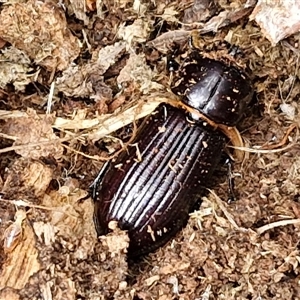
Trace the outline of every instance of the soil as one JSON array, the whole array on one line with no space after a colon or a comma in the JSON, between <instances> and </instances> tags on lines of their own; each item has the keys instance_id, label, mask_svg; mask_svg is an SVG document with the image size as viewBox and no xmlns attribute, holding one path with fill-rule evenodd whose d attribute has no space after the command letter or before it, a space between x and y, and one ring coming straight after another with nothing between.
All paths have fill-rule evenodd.
<instances>
[{"instance_id":1,"label":"soil","mask_svg":"<svg viewBox=\"0 0 300 300\"><path fill-rule=\"evenodd\" d=\"M270 40L270 34L250 16L256 1L157 1L58 1L3 1L0 5L0 188L1 192L0 205L0 299L132 299L136 300L197 299L300 299L300 196L299 95L300 91L299 72L299 32L279 42ZM168 60L172 57L179 63L189 55L193 44L202 55L233 63L245 69L252 78L256 95L238 128L244 141L244 160L235 162L232 175L235 179L236 201L228 203L228 179L221 165L199 207L191 213L188 225L167 244L149 255L133 261L127 259L128 235L116 227L108 235L97 238L93 221L93 203L89 195L89 187L96 177L104 162L113 158L126 148L138 125L137 120L151 113L159 103L178 99L170 90L171 75L168 69Z\"/></svg>"}]
</instances>

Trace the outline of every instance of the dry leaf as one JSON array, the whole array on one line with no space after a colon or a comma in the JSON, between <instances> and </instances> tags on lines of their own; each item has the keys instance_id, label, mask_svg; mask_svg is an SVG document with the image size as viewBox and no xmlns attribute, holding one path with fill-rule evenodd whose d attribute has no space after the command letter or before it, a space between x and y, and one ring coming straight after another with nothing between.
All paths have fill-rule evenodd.
<instances>
[{"instance_id":1,"label":"dry leaf","mask_svg":"<svg viewBox=\"0 0 300 300\"><path fill-rule=\"evenodd\" d=\"M251 13L252 9L255 4L255 0L249 0L246 4L239 6L233 10L225 11L221 11L218 15L213 17L204 24L203 24L199 30L199 34L204 34L212 31L213 32L218 32L219 29L223 27L227 26L232 23L236 22Z\"/></svg>"},{"instance_id":2,"label":"dry leaf","mask_svg":"<svg viewBox=\"0 0 300 300\"><path fill-rule=\"evenodd\" d=\"M174 43L178 43L178 44L187 42L187 41L190 36L191 32L187 30L174 30L162 34L158 36L158 37L151 41L147 42L147 46L152 47L154 47L159 51L166 54L172 51L172 46L173 48Z\"/></svg>"},{"instance_id":3,"label":"dry leaf","mask_svg":"<svg viewBox=\"0 0 300 300\"><path fill-rule=\"evenodd\" d=\"M54 226L59 235L63 236L66 238L75 236L79 239L87 235L91 235L96 239L96 234L93 223L93 203L88 200L83 201L83 203L79 203L79 200L85 197L87 193L81 189L69 190L66 186L62 186L58 191L52 191L47 195L44 196L42 203L45 207L51 208L49 213L51 226ZM46 225L43 229L49 230Z\"/></svg>"},{"instance_id":4,"label":"dry leaf","mask_svg":"<svg viewBox=\"0 0 300 300\"><path fill-rule=\"evenodd\" d=\"M152 113L159 104L174 99L175 101L176 97L174 94L167 92L162 93L153 93L150 97L146 95L141 97L138 103L131 106L122 111L116 112L112 114L102 115L92 119L85 119L86 115L85 110L78 110L74 115L74 119L67 119L59 117L56 117L51 127L61 130L74 130L76 131L84 129L91 129L87 134L82 134L82 136L86 136L89 140L96 141L127 125ZM0 111L0 119L7 120L12 119L27 118L28 114L20 111ZM45 118L45 115L39 115L40 119Z\"/></svg>"},{"instance_id":5,"label":"dry leaf","mask_svg":"<svg viewBox=\"0 0 300 300\"><path fill-rule=\"evenodd\" d=\"M102 74L108 70L108 68L112 66L117 60L125 50L126 44L123 42L116 42L115 44L106 46L98 51L93 53L93 57L94 61L96 58L96 63L100 69Z\"/></svg>"},{"instance_id":6,"label":"dry leaf","mask_svg":"<svg viewBox=\"0 0 300 300\"><path fill-rule=\"evenodd\" d=\"M216 13L218 8L216 3L214 2L216 1L206 0L195 0L192 7L189 8L185 10L184 15L183 22L189 24L193 23L194 22L203 22L205 21Z\"/></svg>"},{"instance_id":7,"label":"dry leaf","mask_svg":"<svg viewBox=\"0 0 300 300\"><path fill-rule=\"evenodd\" d=\"M97 94L97 89L96 85L103 81L102 75L106 72L108 68L114 64L125 49L125 42L118 42L113 45L107 46L94 52L92 60L88 63L80 66L73 64L68 67L62 74L62 76L57 78L55 86L57 90L63 92L66 96L81 97L90 97ZM99 93L98 91L98 96L102 96Z\"/></svg>"},{"instance_id":8,"label":"dry leaf","mask_svg":"<svg viewBox=\"0 0 300 300\"><path fill-rule=\"evenodd\" d=\"M250 20L254 20L258 23L261 28L263 33L270 42L274 45L283 39L299 31L300 29L300 22L299 18L300 12L300 2L297 0L288 0L290 1L282 0L275 1L263 0L259 0L257 4L250 17Z\"/></svg>"},{"instance_id":9,"label":"dry leaf","mask_svg":"<svg viewBox=\"0 0 300 300\"><path fill-rule=\"evenodd\" d=\"M7 254L5 261L1 269L0 276L0 290L5 287L11 287L16 289L20 289L24 287L31 276L35 273L40 269L40 264L38 260L38 253L36 248L35 237L33 231L27 221L23 221L22 231L22 238L13 250Z\"/></svg>"},{"instance_id":10,"label":"dry leaf","mask_svg":"<svg viewBox=\"0 0 300 300\"><path fill-rule=\"evenodd\" d=\"M116 221L112 221L109 223L109 227L113 232L105 236L101 236L100 239L102 243L105 248L107 247L112 257L113 257L127 253L127 249L129 245L129 238L125 231L120 230L117 226L117 222Z\"/></svg>"},{"instance_id":11,"label":"dry leaf","mask_svg":"<svg viewBox=\"0 0 300 300\"><path fill-rule=\"evenodd\" d=\"M14 289L10 288L5 288L1 290L0 291L0 300L8 300L6 299L13 300L20 300L20 296Z\"/></svg>"},{"instance_id":12,"label":"dry leaf","mask_svg":"<svg viewBox=\"0 0 300 300\"><path fill-rule=\"evenodd\" d=\"M20 91L24 91L26 85L33 81L33 75L28 75L32 69L30 66L30 59L21 51L13 47L9 47L0 51L0 88L4 88L8 83L12 83L16 89Z\"/></svg>"},{"instance_id":13,"label":"dry leaf","mask_svg":"<svg viewBox=\"0 0 300 300\"><path fill-rule=\"evenodd\" d=\"M0 16L0 37L9 42L17 48L23 51L38 64L46 68L50 71L57 70L64 70L78 56L80 49L79 40L73 36L67 27L66 19L63 11L59 8L55 2L48 1L44 2L34 0L30 0L25 3L17 2L4 6Z\"/></svg>"},{"instance_id":14,"label":"dry leaf","mask_svg":"<svg viewBox=\"0 0 300 300\"><path fill-rule=\"evenodd\" d=\"M39 197L43 195L48 187L51 180L52 180L53 170L41 162L23 159L22 158L15 161L13 165L9 168L5 182L3 186L2 191L5 195L9 195L15 199L18 197L26 197L27 194L34 195L35 197Z\"/></svg>"},{"instance_id":15,"label":"dry leaf","mask_svg":"<svg viewBox=\"0 0 300 300\"><path fill-rule=\"evenodd\" d=\"M38 159L41 157L46 157L51 156L57 159L61 157L63 150L62 146L61 146L57 136L53 132L52 126L54 119L54 117L50 115L38 116L34 110L28 110L25 116L18 118L7 120L3 127L2 132L11 136L15 136L16 140L13 146L22 146L15 149L16 153L17 153L26 158ZM44 143L49 142L51 143Z\"/></svg>"},{"instance_id":16,"label":"dry leaf","mask_svg":"<svg viewBox=\"0 0 300 300\"><path fill-rule=\"evenodd\" d=\"M128 43L129 47L133 43L141 43L145 42L148 38L151 30L150 25L151 24L147 23L144 19L136 19L133 24L125 26L125 23L122 28L121 25L118 32L118 36Z\"/></svg>"},{"instance_id":17,"label":"dry leaf","mask_svg":"<svg viewBox=\"0 0 300 300\"><path fill-rule=\"evenodd\" d=\"M94 4L93 5L92 1L80 0L70 0L70 4L73 11L75 15L78 19L83 21L85 25L88 25L89 19L86 13L88 12L87 9L88 8L92 8Z\"/></svg>"},{"instance_id":18,"label":"dry leaf","mask_svg":"<svg viewBox=\"0 0 300 300\"><path fill-rule=\"evenodd\" d=\"M145 57L143 54L139 54L131 53L126 65L121 71L117 79L118 84L130 83L133 82L135 88L138 88L140 92L144 94L148 94L152 90L159 90L164 88L163 86L157 83L153 79L157 75L146 63Z\"/></svg>"},{"instance_id":19,"label":"dry leaf","mask_svg":"<svg viewBox=\"0 0 300 300\"><path fill-rule=\"evenodd\" d=\"M161 18L168 22L178 22L178 20L176 16L180 13L175 9L176 8L172 6L170 7L166 7L162 15L161 14Z\"/></svg>"}]
</instances>

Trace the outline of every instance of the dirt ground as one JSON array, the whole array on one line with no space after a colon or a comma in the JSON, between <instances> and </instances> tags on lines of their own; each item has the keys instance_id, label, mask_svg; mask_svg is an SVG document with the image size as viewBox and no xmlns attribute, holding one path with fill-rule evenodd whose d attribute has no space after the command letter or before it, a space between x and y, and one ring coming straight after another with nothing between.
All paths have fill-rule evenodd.
<instances>
[{"instance_id":1,"label":"dirt ground","mask_svg":"<svg viewBox=\"0 0 300 300\"><path fill-rule=\"evenodd\" d=\"M250 16L256 1L198 1L99 1L91 0L53 1L1 1L0 8L0 191L0 299L132 299L137 300L196 299L200 300L217 299L300 299L300 192L299 101L299 34L292 35L275 45L266 38L267 32L262 30ZM161 102L176 98L170 91L170 76L167 65L168 58L173 54L178 61L189 53L191 36L202 54L219 59L233 59L229 53L236 52L236 64L246 68L252 78L256 93L255 99L238 128L245 142L245 160L234 164L236 202L227 203L228 186L222 165L216 174L217 182L206 194L199 209L192 213L187 225L174 239L154 253L135 261L127 261L128 236L118 229L98 239L93 224L93 202L87 197L89 188L104 162L119 154L135 131L135 126L124 127L149 113Z\"/></svg>"}]
</instances>

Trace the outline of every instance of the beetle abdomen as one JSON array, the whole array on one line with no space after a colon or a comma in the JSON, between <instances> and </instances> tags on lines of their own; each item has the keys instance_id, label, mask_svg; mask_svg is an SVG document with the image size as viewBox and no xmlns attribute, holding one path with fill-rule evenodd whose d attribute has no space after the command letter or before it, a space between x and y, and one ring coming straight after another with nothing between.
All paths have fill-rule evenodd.
<instances>
[{"instance_id":1,"label":"beetle abdomen","mask_svg":"<svg viewBox=\"0 0 300 300\"><path fill-rule=\"evenodd\" d=\"M117 220L120 228L128 230L130 239L129 254L133 255L150 252L169 240L187 221L189 211L198 199L199 193L207 183L220 158L225 140L221 133L210 130L199 124L195 125L188 122L184 112L166 105L161 105L157 111L146 119L136 138L137 145L142 159L138 162L137 147L131 147L113 163L107 168L103 181L94 187L97 193L95 201L95 221L98 234L107 233L109 220Z\"/></svg>"}]
</instances>

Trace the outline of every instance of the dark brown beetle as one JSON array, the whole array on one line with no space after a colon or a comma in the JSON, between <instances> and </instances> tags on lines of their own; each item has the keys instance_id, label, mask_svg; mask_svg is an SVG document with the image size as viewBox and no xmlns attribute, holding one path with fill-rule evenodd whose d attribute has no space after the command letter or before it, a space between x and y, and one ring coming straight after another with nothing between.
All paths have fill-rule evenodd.
<instances>
[{"instance_id":1,"label":"dark brown beetle","mask_svg":"<svg viewBox=\"0 0 300 300\"><path fill-rule=\"evenodd\" d=\"M92 186L93 198L95 202L94 221L98 235L107 234L109 221L116 220L120 228L128 231L130 239L129 255L134 256L149 253L169 241L187 222L189 213L197 201L200 193L206 185L219 161L225 145L226 137L219 130L215 130L201 120L197 114L188 114L182 110L163 104L152 114L144 120L135 140L141 155L141 161L138 160L135 147L130 147L119 156L115 161L108 164L103 168ZM221 123L230 126L236 125L253 95L252 85L248 77L240 70L218 61L205 58L197 57L197 59L185 64L179 72L180 78L173 87L173 92L183 96L183 103L195 109L216 123Z\"/></svg>"}]
</instances>

